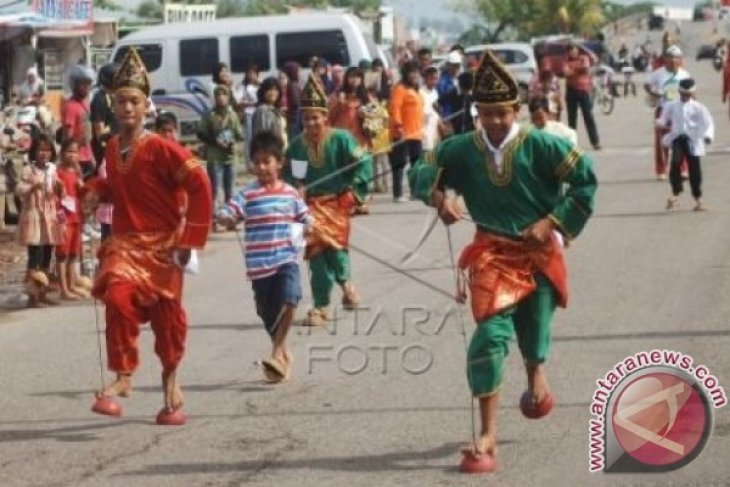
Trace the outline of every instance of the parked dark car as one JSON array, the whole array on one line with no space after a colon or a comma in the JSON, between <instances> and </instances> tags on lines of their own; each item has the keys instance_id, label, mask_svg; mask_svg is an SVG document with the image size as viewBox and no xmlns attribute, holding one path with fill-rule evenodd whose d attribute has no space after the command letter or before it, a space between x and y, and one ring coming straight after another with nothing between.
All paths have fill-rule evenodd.
<instances>
[{"instance_id":1,"label":"parked dark car","mask_svg":"<svg viewBox=\"0 0 730 487\"><path fill-rule=\"evenodd\" d=\"M701 45L698 49L696 57L696 60L701 60L706 59L713 60L716 55L717 50L715 46L709 45Z\"/></svg>"},{"instance_id":2,"label":"parked dark car","mask_svg":"<svg viewBox=\"0 0 730 487\"><path fill-rule=\"evenodd\" d=\"M708 21L714 19L715 15L715 10L711 7L699 5L694 8L693 14L693 21L697 22L700 21Z\"/></svg>"},{"instance_id":3,"label":"parked dark car","mask_svg":"<svg viewBox=\"0 0 730 487\"><path fill-rule=\"evenodd\" d=\"M649 16L648 25L648 30L663 30L665 21L663 16L653 14Z\"/></svg>"}]
</instances>

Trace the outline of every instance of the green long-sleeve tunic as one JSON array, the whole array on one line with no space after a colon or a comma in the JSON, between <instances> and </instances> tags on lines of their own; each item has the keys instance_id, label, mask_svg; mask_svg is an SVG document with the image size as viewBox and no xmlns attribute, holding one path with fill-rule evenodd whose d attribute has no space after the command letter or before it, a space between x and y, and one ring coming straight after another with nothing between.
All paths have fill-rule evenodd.
<instances>
[{"instance_id":1,"label":"green long-sleeve tunic","mask_svg":"<svg viewBox=\"0 0 730 487\"><path fill-rule=\"evenodd\" d=\"M332 195L341 193L348 189L352 189L358 199L362 201L367 195L369 184L372 177L372 157L361 147L349 132L339 129L331 129L319 147L311 147L303 134L294 138L287 149L286 154L287 163L284 170L284 178L291 183L303 183L307 188L307 195L312 196ZM308 161L308 165L306 177L303 181L296 180L292 174L292 160ZM352 163L353 167L334 176L328 177L333 173ZM353 163L359 160L359 165Z\"/></svg>"},{"instance_id":2,"label":"green long-sleeve tunic","mask_svg":"<svg viewBox=\"0 0 730 487\"><path fill-rule=\"evenodd\" d=\"M497 167L481 133L477 131L451 137L442 143L436 150L435 160L422 160L408 172L412 190L420 199L430 205L433 190L437 184L452 188L462 195L472 219L485 230L506 236L519 236L524 229L541 218L549 217L567 238L572 239L578 235L592 214L597 183L590 158L565 140L524 126L516 138L509 142L505 149L501 168Z\"/></svg>"}]
</instances>

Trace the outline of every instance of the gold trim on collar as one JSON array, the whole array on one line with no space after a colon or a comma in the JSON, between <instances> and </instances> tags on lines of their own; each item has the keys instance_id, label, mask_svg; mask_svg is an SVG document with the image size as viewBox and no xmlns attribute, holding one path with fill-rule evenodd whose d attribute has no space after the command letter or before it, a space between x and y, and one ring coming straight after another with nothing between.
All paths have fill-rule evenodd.
<instances>
[{"instance_id":1,"label":"gold trim on collar","mask_svg":"<svg viewBox=\"0 0 730 487\"><path fill-rule=\"evenodd\" d=\"M331 137L333 132L332 130L329 130L314 148L310 139L304 133L302 136L302 141L307 149L308 159L309 162L313 167L321 169L326 165L325 146Z\"/></svg>"},{"instance_id":2,"label":"gold trim on collar","mask_svg":"<svg viewBox=\"0 0 730 487\"><path fill-rule=\"evenodd\" d=\"M484 154L485 162L490 182L496 186L501 187L507 186L511 182L513 173L513 162L514 154L519 146L522 144L531 130L529 127L521 127L516 137L509 142L505 147L503 151L503 158L501 171L497 168L493 153L487 146L480 131L476 129L473 134L473 140L478 149Z\"/></svg>"}]
</instances>

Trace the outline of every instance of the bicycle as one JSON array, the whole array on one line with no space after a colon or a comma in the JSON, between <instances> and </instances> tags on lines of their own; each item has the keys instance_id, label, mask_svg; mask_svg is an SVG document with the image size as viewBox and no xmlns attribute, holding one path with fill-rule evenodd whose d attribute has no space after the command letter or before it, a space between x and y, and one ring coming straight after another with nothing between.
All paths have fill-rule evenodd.
<instances>
[{"instance_id":1,"label":"bicycle","mask_svg":"<svg viewBox=\"0 0 730 487\"><path fill-rule=\"evenodd\" d=\"M613 110L615 102L612 71L604 66L601 66L594 75L593 86L593 94L592 99L593 105L598 107L604 115L610 115Z\"/></svg>"},{"instance_id":2,"label":"bicycle","mask_svg":"<svg viewBox=\"0 0 730 487\"><path fill-rule=\"evenodd\" d=\"M614 109L615 103L615 99L612 86L610 84L610 78L603 76L601 76L594 85L593 98L593 104L598 106L601 111L604 115L610 115Z\"/></svg>"}]
</instances>

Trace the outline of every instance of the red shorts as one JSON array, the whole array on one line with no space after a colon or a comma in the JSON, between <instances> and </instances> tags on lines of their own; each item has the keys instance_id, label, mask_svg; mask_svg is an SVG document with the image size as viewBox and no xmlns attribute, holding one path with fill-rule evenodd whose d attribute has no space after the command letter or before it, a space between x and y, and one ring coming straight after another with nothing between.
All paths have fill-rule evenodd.
<instances>
[{"instance_id":1,"label":"red shorts","mask_svg":"<svg viewBox=\"0 0 730 487\"><path fill-rule=\"evenodd\" d=\"M81 223L70 223L66 222L63 226L62 240L56 245L56 258L76 258L80 255L81 247Z\"/></svg>"}]
</instances>

